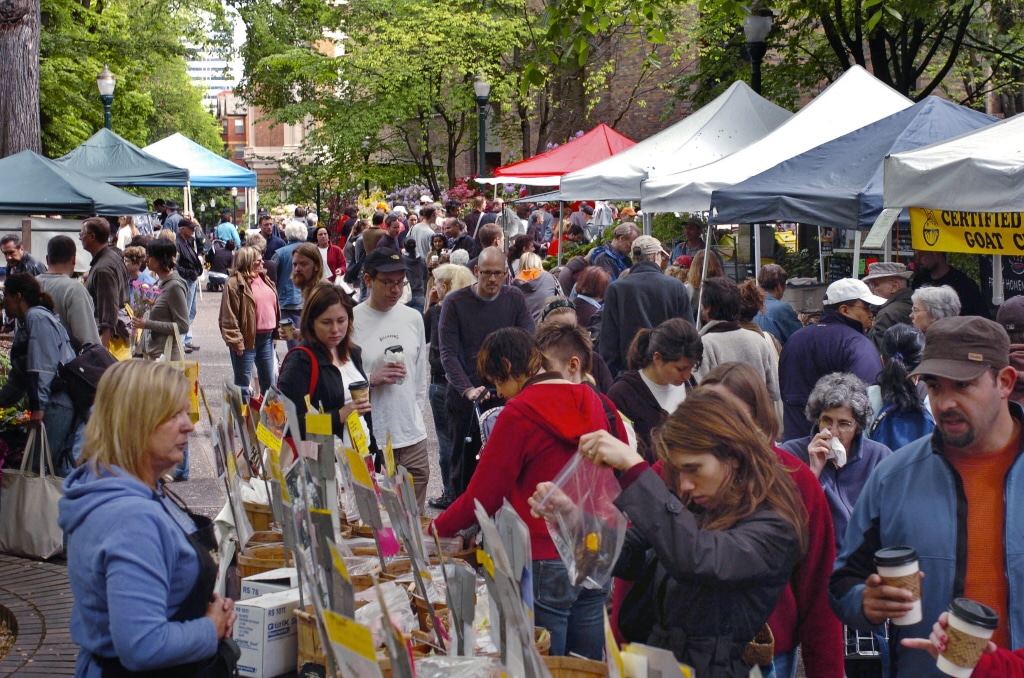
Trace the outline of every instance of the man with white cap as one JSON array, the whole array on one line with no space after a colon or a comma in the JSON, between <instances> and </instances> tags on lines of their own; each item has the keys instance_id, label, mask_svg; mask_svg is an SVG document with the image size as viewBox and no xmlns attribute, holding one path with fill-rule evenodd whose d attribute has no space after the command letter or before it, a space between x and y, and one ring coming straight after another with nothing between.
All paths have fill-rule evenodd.
<instances>
[{"instance_id":1,"label":"man with white cap","mask_svg":"<svg viewBox=\"0 0 1024 678\"><path fill-rule=\"evenodd\" d=\"M868 274L862 279L873 293L888 300L876 311L871 329L868 336L880 350L883 336L886 330L893 325L900 323L911 324L910 314L913 306L911 298L914 290L910 288L909 281L912 275L905 264L894 262L873 262L868 267Z\"/></svg>"},{"instance_id":2,"label":"man with white cap","mask_svg":"<svg viewBox=\"0 0 1024 678\"><path fill-rule=\"evenodd\" d=\"M639 329L657 327L660 323L671 318L682 318L692 323L693 315L687 290L678 279L664 274L663 270L668 261L668 254L658 239L648 235L640 235L631 241L634 263L626 276L619 278L606 289L600 327L599 353L615 377L627 368L627 356L630 344Z\"/></svg>"},{"instance_id":3,"label":"man with white cap","mask_svg":"<svg viewBox=\"0 0 1024 678\"><path fill-rule=\"evenodd\" d=\"M824 303L824 310L818 323L801 328L790 337L782 351L779 365L780 377L779 382L784 408L784 422L783 441L807 435L805 409L809 395L820 378L834 372L851 372L868 384L874 384L882 365L880 354L866 334L872 325L874 313L872 308L884 305L887 300L872 293L865 282L852 278L837 280L827 287Z\"/></svg>"}]
</instances>

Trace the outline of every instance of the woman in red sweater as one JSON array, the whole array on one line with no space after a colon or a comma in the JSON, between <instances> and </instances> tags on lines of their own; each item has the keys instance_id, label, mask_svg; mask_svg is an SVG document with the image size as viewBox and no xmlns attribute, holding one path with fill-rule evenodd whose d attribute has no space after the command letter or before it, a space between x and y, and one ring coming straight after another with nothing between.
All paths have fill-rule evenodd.
<instances>
[{"instance_id":1,"label":"woman in red sweater","mask_svg":"<svg viewBox=\"0 0 1024 678\"><path fill-rule=\"evenodd\" d=\"M619 440L626 440L626 431L612 404L587 384L572 384L557 373L544 371L544 359L532 335L520 328L504 328L487 336L477 357L480 376L497 387L497 396L508 399L480 456L479 464L465 493L435 520L432 527L440 537L450 537L475 523L474 506L478 499L489 515L495 513L506 498L529 527L533 560L534 624L551 632L551 655L576 654L601 661L604 648L603 611L607 590L592 590L572 585L543 519L532 517L527 501L539 483L553 480L577 451L580 435L598 430L610 430Z\"/></svg>"},{"instance_id":2,"label":"woman in red sweater","mask_svg":"<svg viewBox=\"0 0 1024 678\"><path fill-rule=\"evenodd\" d=\"M796 648L800 645L807 676L827 678L844 678L844 656L842 624L830 609L827 588L835 557L832 521L826 498L817 478L807 465L773 445L776 456L795 482L807 513L808 544L807 551L797 565L768 622L775 639L775 675L779 678L794 678L796 666ZM752 366L742 363L730 362L721 364L708 373L701 382L701 388L713 388L735 396L747 406L753 418L770 442L778 439L779 423L764 380Z\"/></svg>"}]
</instances>

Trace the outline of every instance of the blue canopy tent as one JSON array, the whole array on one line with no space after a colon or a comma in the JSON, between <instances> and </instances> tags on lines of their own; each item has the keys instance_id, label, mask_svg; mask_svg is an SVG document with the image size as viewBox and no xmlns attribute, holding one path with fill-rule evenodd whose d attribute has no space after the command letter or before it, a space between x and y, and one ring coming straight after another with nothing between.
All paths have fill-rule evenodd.
<instances>
[{"instance_id":1,"label":"blue canopy tent","mask_svg":"<svg viewBox=\"0 0 1024 678\"><path fill-rule=\"evenodd\" d=\"M189 170L153 156L111 131L103 128L71 152L54 161L95 179L114 185L125 186L186 186L189 182Z\"/></svg>"},{"instance_id":2,"label":"blue canopy tent","mask_svg":"<svg viewBox=\"0 0 1024 678\"><path fill-rule=\"evenodd\" d=\"M932 96L912 106L798 155L733 186L713 191L711 201L711 222L716 224L792 222L869 230L883 207L883 161L887 155L928 145L984 127L994 122L995 118Z\"/></svg>"},{"instance_id":3,"label":"blue canopy tent","mask_svg":"<svg viewBox=\"0 0 1024 678\"><path fill-rule=\"evenodd\" d=\"M27 150L0 160L0 176L5 177L0 183L0 214L88 215L115 216L147 214L147 200L80 173L31 151Z\"/></svg>"},{"instance_id":4,"label":"blue canopy tent","mask_svg":"<svg viewBox=\"0 0 1024 678\"><path fill-rule=\"evenodd\" d=\"M256 172L240 166L210 151L179 133L176 133L159 141L144 147L143 151L164 161L188 170L190 177L190 184L194 187L225 187L256 188Z\"/></svg>"}]
</instances>

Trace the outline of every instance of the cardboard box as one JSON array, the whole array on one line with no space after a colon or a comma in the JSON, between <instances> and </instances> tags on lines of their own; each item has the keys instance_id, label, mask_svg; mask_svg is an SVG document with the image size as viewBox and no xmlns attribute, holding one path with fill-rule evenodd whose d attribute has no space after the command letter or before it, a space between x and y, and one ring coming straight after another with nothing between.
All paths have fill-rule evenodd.
<instances>
[{"instance_id":1,"label":"cardboard box","mask_svg":"<svg viewBox=\"0 0 1024 678\"><path fill-rule=\"evenodd\" d=\"M241 580L240 600L246 600L267 594L287 590L298 586L297 570L293 567L284 567L246 577Z\"/></svg>"},{"instance_id":2,"label":"cardboard box","mask_svg":"<svg viewBox=\"0 0 1024 678\"><path fill-rule=\"evenodd\" d=\"M238 617L234 627L234 639L242 651L238 666L240 675L250 678L271 678L294 671L297 660L297 623L293 614L299 603L299 589L293 588L276 592L237 602L235 607Z\"/></svg>"}]
</instances>

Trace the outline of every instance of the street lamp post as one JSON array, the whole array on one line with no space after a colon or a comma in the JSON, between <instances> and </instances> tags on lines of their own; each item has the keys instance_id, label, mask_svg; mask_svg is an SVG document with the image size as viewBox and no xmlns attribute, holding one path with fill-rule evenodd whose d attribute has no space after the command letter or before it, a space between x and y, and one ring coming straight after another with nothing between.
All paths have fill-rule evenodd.
<instances>
[{"instance_id":1,"label":"street lamp post","mask_svg":"<svg viewBox=\"0 0 1024 678\"><path fill-rule=\"evenodd\" d=\"M761 67L763 59L767 51L767 44L766 40L772 26L772 16L769 10L762 10L757 14L748 14L744 19L744 32L746 40L746 50L752 66L751 87L756 93L761 94Z\"/></svg>"},{"instance_id":2,"label":"street lamp post","mask_svg":"<svg viewBox=\"0 0 1024 678\"><path fill-rule=\"evenodd\" d=\"M111 109L116 85L116 79L105 63L102 72L96 77L97 85L104 110L104 127L109 130L112 125Z\"/></svg>"},{"instance_id":3,"label":"street lamp post","mask_svg":"<svg viewBox=\"0 0 1024 678\"><path fill-rule=\"evenodd\" d=\"M229 190L232 197L232 217L237 226L237 201L238 191L237 187L233 187Z\"/></svg>"},{"instance_id":4,"label":"street lamp post","mask_svg":"<svg viewBox=\"0 0 1024 678\"><path fill-rule=\"evenodd\" d=\"M482 178L487 177L486 154L486 129L487 107L489 99L490 85L483 74L478 74L474 80L473 84L478 110L478 177Z\"/></svg>"}]
</instances>

